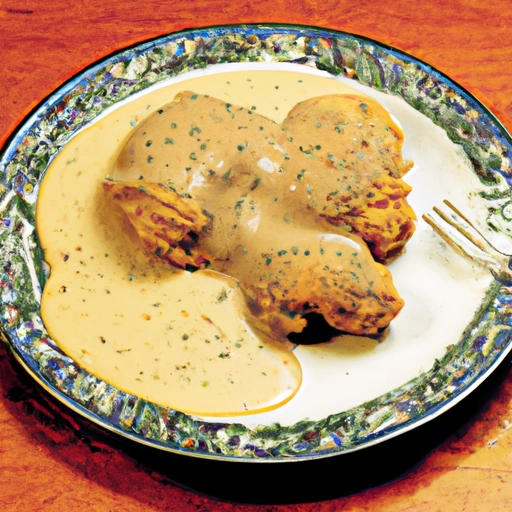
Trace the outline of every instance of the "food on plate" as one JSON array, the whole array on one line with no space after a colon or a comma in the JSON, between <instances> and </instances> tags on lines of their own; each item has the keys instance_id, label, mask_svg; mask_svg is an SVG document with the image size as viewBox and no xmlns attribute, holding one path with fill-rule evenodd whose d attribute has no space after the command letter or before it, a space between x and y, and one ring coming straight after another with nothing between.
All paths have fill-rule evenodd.
<instances>
[{"instance_id":1,"label":"food on plate","mask_svg":"<svg viewBox=\"0 0 512 512\"><path fill-rule=\"evenodd\" d=\"M324 168L322 157L313 160L307 147L295 148L281 124L299 102L308 102L311 95L356 94L352 88L330 78L293 72L256 70L208 74L173 83L131 99L97 119L65 144L51 163L42 181L37 204L37 231L50 273L42 294L41 315L49 335L69 357L93 375L137 397L187 413L208 416L248 415L273 410L292 400L301 386L303 371L307 380L316 357L304 358L310 347L297 347L286 339L287 331L300 331L318 309L334 323L343 320L345 329L376 332L390 321L403 305L384 266L374 263L365 242L340 220L336 226L325 215L333 201L322 197L322 176L331 176ZM333 341L332 346L351 342L345 337ZM301 162L313 162L311 169L296 165ZM165 119L172 111L179 119ZM400 178L394 183L407 190ZM383 209L381 220L391 212Z\"/></svg>"},{"instance_id":2,"label":"food on plate","mask_svg":"<svg viewBox=\"0 0 512 512\"><path fill-rule=\"evenodd\" d=\"M294 107L281 126L252 110L193 92L182 92L175 100L142 123L123 148L104 187L110 200L124 211L130 224L153 256L182 268L208 268L236 278L239 282L257 326L278 339L302 330L306 323L304 315L309 312L321 313L331 326L350 333L372 335L382 332L403 307L403 302L393 285L389 271L372 257L384 261L400 253L414 230L414 213L405 199L411 189L400 179L411 166L401 158L402 134L387 112L370 98L354 95L333 95L307 100ZM175 214L194 211L194 216Z\"/></svg>"}]
</instances>

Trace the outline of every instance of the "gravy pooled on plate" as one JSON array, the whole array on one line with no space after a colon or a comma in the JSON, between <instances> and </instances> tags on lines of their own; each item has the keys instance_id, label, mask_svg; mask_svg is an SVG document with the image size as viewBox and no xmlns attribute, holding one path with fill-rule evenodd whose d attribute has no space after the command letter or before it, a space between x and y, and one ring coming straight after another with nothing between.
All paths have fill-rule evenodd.
<instances>
[{"instance_id":1,"label":"gravy pooled on plate","mask_svg":"<svg viewBox=\"0 0 512 512\"><path fill-rule=\"evenodd\" d=\"M311 98L311 90L323 95L352 92L349 88L331 79L282 71L246 71L205 76L173 84L127 103L94 123L70 141L51 165L42 183L38 202L37 229L51 273L43 292L42 317L51 336L68 355L93 374L121 389L145 399L189 413L207 416L224 416L255 413L279 407L291 399L301 385L300 363L287 346L252 328L246 320L253 312L247 310L247 295L234 279L207 271L191 273L177 270L140 250L140 238L123 211L109 200L103 188L104 178L128 179L116 163L127 142L141 127L144 119L157 119L170 101L186 89L217 97L280 123L295 104ZM272 225L272 217L258 220L252 212L249 201L228 215L240 215L238 226L250 231L258 222ZM265 270L269 258L281 265L293 255L303 237L278 239L291 248L285 255L276 247L271 255L261 259L261 269ZM211 236L204 256L214 254L219 263L226 252L226 240ZM230 205L229 186L230 176L226 167L217 171L227 197L217 203ZM295 191L305 197L317 180L304 174ZM264 201L265 183L260 183L252 191L255 200ZM303 259L310 243L320 251L319 242L312 237L300 250ZM201 173L197 173L190 195L200 192ZM190 153L181 157L197 165L201 142L195 156ZM262 161L264 176L273 177L267 161ZM145 156L147 167L156 162L156 153ZM275 226L295 224L283 216ZM147 138L144 143L147 150L158 141ZM373 267L384 281L386 270ZM314 232L330 232L329 226L318 230L315 220ZM320 222L332 224L331 218L321 215ZM264 305L264 297L255 290L257 301ZM285 154L276 146L272 157ZM323 243L331 251L331 242L328 238ZM280 310L277 315L280 326L283 316ZM298 196L290 194L284 203ZM291 320L296 328L299 317ZM283 333L290 326L282 324ZM292 214L303 217L300 210ZM139 181L140 174L130 178ZM240 265L241 278L245 267Z\"/></svg>"}]
</instances>

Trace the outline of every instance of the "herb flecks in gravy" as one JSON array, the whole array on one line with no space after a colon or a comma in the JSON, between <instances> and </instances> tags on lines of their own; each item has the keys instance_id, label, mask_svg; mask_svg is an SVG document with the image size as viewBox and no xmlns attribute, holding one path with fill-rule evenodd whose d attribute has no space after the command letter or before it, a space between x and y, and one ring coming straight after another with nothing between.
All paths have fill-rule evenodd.
<instances>
[{"instance_id":1,"label":"herb flecks in gravy","mask_svg":"<svg viewBox=\"0 0 512 512\"><path fill-rule=\"evenodd\" d=\"M414 231L414 213L405 200L410 188L400 179L410 166L401 159L402 134L385 110L372 99L354 95L331 95L304 101L294 108L281 126L249 109L193 92L180 93L173 103L142 123L123 149L111 174L115 184L105 183L113 202L122 207L147 247L147 225L137 212L147 211L148 196L153 197L154 209L148 213L160 222L152 225L154 241L169 240L167 248L160 247L156 256L172 262L174 253L181 255L183 239L168 236L175 228L174 211L169 208L169 218L161 215L160 205L165 201L175 209L202 208L211 220L209 228L199 223L193 228L198 241L189 250L210 255L200 265L238 279L253 315L248 319L274 338L283 339L292 331L301 331L305 324L304 315L312 311L323 315L332 327L354 334L374 335L386 328L404 304L392 284L390 273L374 260L363 238L370 243L375 256L385 259L399 252ZM139 203L124 198L137 192L138 184L152 186ZM173 189L155 188L155 182L166 183ZM166 143L172 132L173 145Z\"/></svg>"}]
</instances>

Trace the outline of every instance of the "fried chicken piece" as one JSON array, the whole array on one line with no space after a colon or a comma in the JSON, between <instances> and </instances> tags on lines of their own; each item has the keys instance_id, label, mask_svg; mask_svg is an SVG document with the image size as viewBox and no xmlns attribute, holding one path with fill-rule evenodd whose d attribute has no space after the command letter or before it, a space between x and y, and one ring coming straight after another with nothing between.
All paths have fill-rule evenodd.
<instances>
[{"instance_id":1,"label":"fried chicken piece","mask_svg":"<svg viewBox=\"0 0 512 512\"><path fill-rule=\"evenodd\" d=\"M184 269L189 267L200 268L207 266L210 256L199 251L195 243L200 235L205 232L211 221L203 212L195 202L182 197L174 191L159 184L134 182L118 182L104 181L103 186L108 196L124 213L128 221L132 225L140 239L146 252L166 261L176 267Z\"/></svg>"},{"instance_id":2,"label":"fried chicken piece","mask_svg":"<svg viewBox=\"0 0 512 512\"><path fill-rule=\"evenodd\" d=\"M306 325L305 314L314 312L322 315L329 325L345 332L361 335L375 335L385 329L402 308L404 304L393 284L390 273L383 265L376 263L363 240L351 234L342 235L320 232L316 229L285 226L272 215L262 221L261 230L254 236L241 238L245 251L238 249L228 261L214 261L211 267L236 278L239 282L258 327L275 337L283 339L291 332L301 332ZM203 241L208 247L208 239Z\"/></svg>"},{"instance_id":3,"label":"fried chicken piece","mask_svg":"<svg viewBox=\"0 0 512 512\"><path fill-rule=\"evenodd\" d=\"M411 189L401 178L412 166L412 162L404 162L402 157L403 133L383 107L371 99L356 95L328 95L307 100L294 107L285 120L279 142L289 155L295 166L301 169L301 181L311 180L308 205L313 208L328 222L360 236L366 241L375 257L380 261L385 261L400 253L415 230L415 214L406 199Z\"/></svg>"}]
</instances>

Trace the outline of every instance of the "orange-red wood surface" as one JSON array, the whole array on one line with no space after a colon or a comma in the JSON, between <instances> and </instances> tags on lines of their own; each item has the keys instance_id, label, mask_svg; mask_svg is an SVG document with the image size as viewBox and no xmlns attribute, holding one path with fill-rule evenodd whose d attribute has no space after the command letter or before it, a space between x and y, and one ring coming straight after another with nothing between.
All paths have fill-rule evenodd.
<instances>
[{"instance_id":1,"label":"orange-red wood surface","mask_svg":"<svg viewBox=\"0 0 512 512\"><path fill-rule=\"evenodd\" d=\"M313 511L511 511L512 507L512 379L508 372L508 360L478 391L448 413L421 428L371 449L313 463L250 465L205 461L167 454L128 442L88 423L40 390L0 344L0 509L8 511L42 511L86 509L97 511L214 511L218 510ZM510 131L512 127L512 7L510 0L452 0L419 2L412 0L270 0L229 2L225 0L126 0L75 2L66 1L0 0L0 142L4 142L27 113L61 83L96 60L131 44L184 28L249 22L310 24L359 34L393 45L429 63L471 91L490 108Z\"/></svg>"}]
</instances>

